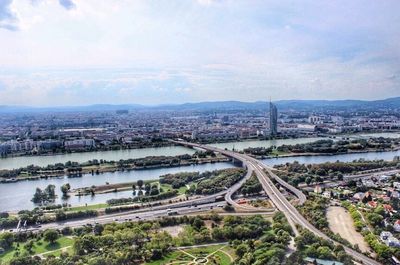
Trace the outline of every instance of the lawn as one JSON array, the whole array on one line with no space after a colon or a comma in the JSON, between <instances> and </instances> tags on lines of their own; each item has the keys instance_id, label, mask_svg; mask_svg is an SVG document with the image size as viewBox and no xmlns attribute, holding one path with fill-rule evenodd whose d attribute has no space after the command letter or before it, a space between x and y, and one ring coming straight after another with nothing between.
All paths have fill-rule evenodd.
<instances>
[{"instance_id":1,"label":"lawn","mask_svg":"<svg viewBox=\"0 0 400 265\"><path fill-rule=\"evenodd\" d=\"M275 149L273 151L272 149L271 156L277 156L289 154L287 152L279 151Z\"/></svg>"},{"instance_id":2,"label":"lawn","mask_svg":"<svg viewBox=\"0 0 400 265\"><path fill-rule=\"evenodd\" d=\"M187 190L188 190L186 185L181 187L178 190L178 194L182 194L181 195L185 194ZM161 186L164 190L165 191L169 190L173 190L172 186L169 184L161 184ZM197 186L197 182L191 182L187 184L189 187L193 185Z\"/></svg>"},{"instance_id":3,"label":"lawn","mask_svg":"<svg viewBox=\"0 0 400 265\"><path fill-rule=\"evenodd\" d=\"M96 204L85 206L79 206L68 208L67 211L79 211L92 210L96 210L100 209L107 208L109 205L105 203L100 203L102 204Z\"/></svg>"},{"instance_id":4,"label":"lawn","mask_svg":"<svg viewBox=\"0 0 400 265\"><path fill-rule=\"evenodd\" d=\"M61 237L54 243L56 244L50 244L41 240L37 242L35 242L31 255L35 255L51 251L56 251L60 249L65 247L72 246L73 244L73 239L65 237ZM20 253L20 254L25 253L27 252L24 248L25 243L19 244L19 247L18 245L14 243L13 247L4 253L0 255L0 260L5 263L9 262L17 251L18 249Z\"/></svg>"},{"instance_id":5,"label":"lawn","mask_svg":"<svg viewBox=\"0 0 400 265\"><path fill-rule=\"evenodd\" d=\"M46 257L47 257L51 255L52 256L58 257L62 254L61 253L65 252L71 255L73 254L73 248L71 247L64 249L59 249L43 255Z\"/></svg>"},{"instance_id":6,"label":"lawn","mask_svg":"<svg viewBox=\"0 0 400 265\"><path fill-rule=\"evenodd\" d=\"M164 192L166 191L173 190L172 186L169 184L161 184L161 188L165 191ZM178 189L178 194L185 194L185 193L187 189L187 187L185 186L183 186Z\"/></svg>"},{"instance_id":7,"label":"lawn","mask_svg":"<svg viewBox=\"0 0 400 265\"><path fill-rule=\"evenodd\" d=\"M156 265L179 264L189 264L193 262L194 258L207 258L208 262L207 261L206 265L227 265L232 264L231 258L234 259L235 257L232 250L229 246L221 245L217 245L213 246L210 246L198 248L177 250L171 253L162 259L145 264L148 265Z\"/></svg>"}]
</instances>

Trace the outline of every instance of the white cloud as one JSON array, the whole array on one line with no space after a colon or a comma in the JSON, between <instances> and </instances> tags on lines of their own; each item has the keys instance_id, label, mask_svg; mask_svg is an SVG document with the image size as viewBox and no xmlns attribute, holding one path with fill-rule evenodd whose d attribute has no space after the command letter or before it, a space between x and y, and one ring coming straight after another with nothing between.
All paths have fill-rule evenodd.
<instances>
[{"instance_id":1,"label":"white cloud","mask_svg":"<svg viewBox=\"0 0 400 265\"><path fill-rule=\"evenodd\" d=\"M18 20L16 12L12 9L11 4L12 4L12 0L1 0L0 3L0 28L2 28L8 30L14 31L18 30Z\"/></svg>"},{"instance_id":2,"label":"white cloud","mask_svg":"<svg viewBox=\"0 0 400 265\"><path fill-rule=\"evenodd\" d=\"M30 104L57 104L88 103L95 100L118 102L140 102L154 103L186 101L236 99L252 101L272 97L276 99L291 98L379 98L398 95L400 60L400 18L397 13L400 2L390 0L383 4L371 3L365 4L363 0L349 1L341 0L335 4L311 1L295 4L290 1L219 1L203 0L183 1L75 0L66 2L71 8L68 12L54 0L21 0L4 0L0 6L0 23L10 22L21 30L16 32L0 29L0 49L7 52L0 52L0 81L4 84L0 94L0 104ZM1 75L2 69L16 75L12 79ZM90 97L100 86L103 94L98 97ZM30 97L20 97L22 91ZM80 95L86 95L84 101Z\"/></svg>"}]
</instances>

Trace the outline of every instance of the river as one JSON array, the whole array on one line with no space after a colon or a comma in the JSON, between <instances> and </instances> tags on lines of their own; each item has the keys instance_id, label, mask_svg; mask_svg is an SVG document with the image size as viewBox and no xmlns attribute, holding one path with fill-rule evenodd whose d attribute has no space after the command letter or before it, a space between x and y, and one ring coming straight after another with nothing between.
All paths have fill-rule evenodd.
<instances>
[{"instance_id":1,"label":"river","mask_svg":"<svg viewBox=\"0 0 400 265\"><path fill-rule=\"evenodd\" d=\"M187 172L192 172L196 171L201 172L234 167L231 163L224 162L214 163L166 168L148 169L119 172L108 172L97 175L85 174L81 177L69 178L67 176L55 178L43 179L0 184L0 211L16 211L24 209L33 209L35 206L31 201L37 187L44 189L47 185L52 184L56 186L56 192L58 196L55 203L58 204L65 202L73 206L89 204L103 203L112 198L131 197L133 191L124 191L113 193L100 194L93 196L72 196L66 201L61 200L62 194L59 188L66 183L70 183L72 189L81 187L85 187L93 185L104 185L107 181L111 184L115 183L132 182L139 180L154 180L159 178L159 176L170 173Z\"/></svg>"},{"instance_id":2,"label":"river","mask_svg":"<svg viewBox=\"0 0 400 265\"><path fill-rule=\"evenodd\" d=\"M46 166L50 164L60 163L64 163L68 161L78 162L80 163L95 159L113 160L117 161L121 159L138 158L142 158L148 156L172 156L186 154L193 154L194 150L179 146L169 146L167 147L151 148L103 151L76 153L42 156L34 156L14 157L0 158L0 169L11 169L23 167L30 165L42 166ZM251 147L264 147L279 146L284 144L288 145L308 143L327 138L319 138L315 137L313 138L281 139L275 140L251 140L223 143L211 144L211 146L230 149L241 150ZM390 138L400 137L400 133L370 133L368 134L358 134L350 135L356 138L381 137L392 137Z\"/></svg>"},{"instance_id":3,"label":"river","mask_svg":"<svg viewBox=\"0 0 400 265\"><path fill-rule=\"evenodd\" d=\"M148 148L138 149L118 150L76 153L42 156L9 157L0 159L0 169L11 169L23 167L30 165L42 166L46 166L50 164L63 163L69 161L78 162L80 163L95 159L102 159L110 161L117 161L121 159L129 159L142 158L148 156L172 156L186 154L193 154L195 151L191 149L180 146L167 146L169 147ZM269 147L273 145L278 146L284 144L292 144L309 143L323 138L299 138L297 139L275 140L263 140L265 141L254 140L228 143L214 144L213 146L224 148L242 150L248 147L256 147L260 146Z\"/></svg>"},{"instance_id":4,"label":"river","mask_svg":"<svg viewBox=\"0 0 400 265\"><path fill-rule=\"evenodd\" d=\"M138 170L127 171L123 172L105 173L98 175L85 174L79 178L71 178L65 177L16 182L14 183L0 184L0 211L15 211L23 209L30 209L34 208L34 204L30 201L35 191L36 187L44 188L50 184L56 185L56 191L58 195L56 203L62 203L61 194L59 187L65 183L70 183L72 188L85 187L93 185L101 185L107 182L112 183L132 182L141 179L143 180L156 179L161 175L169 173L174 173L187 171L191 172L196 171L202 172L233 167L233 164L224 162L216 163L186 166L169 168L165 168ZM385 160L391 160L396 156L400 156L400 151L392 151L388 152L379 152L361 153L345 154L329 156L311 156L285 157L265 159L261 161L269 166L296 161L302 163L310 164L339 161L348 162L362 158L368 160L382 159ZM93 196L81 196L83 197L71 196L67 202L73 206L87 204L103 203L107 200L113 198L128 197L132 195L132 191L124 191L115 193L101 194Z\"/></svg>"},{"instance_id":5,"label":"river","mask_svg":"<svg viewBox=\"0 0 400 265\"><path fill-rule=\"evenodd\" d=\"M70 161L82 163L94 159L102 159L110 161L117 161L121 159L129 159L142 158L148 156L172 156L186 154L193 154L195 150L179 146L168 146L166 147L135 149L115 150L107 151L85 152L64 154L44 156L33 156L13 157L9 157L0 159L0 169L10 169L24 167L29 165L46 166L50 164L63 163Z\"/></svg>"},{"instance_id":6,"label":"river","mask_svg":"<svg viewBox=\"0 0 400 265\"><path fill-rule=\"evenodd\" d=\"M87 187L93 185L102 185L107 182L112 183L119 183L136 181L140 179L145 180L156 179L161 175L169 173L174 173L186 171L197 171L201 172L234 167L229 163L222 162L219 163L185 166L180 167L136 170L121 172L105 173L98 175L85 174L79 178L72 178L64 177L7 183L0 184L0 211L16 211L24 209L34 209L34 204L30 201L35 191L36 187L44 188L50 184L55 185L58 197L55 203L62 203L61 197L60 186L69 182L72 188ZM80 153L56 156L42 157L32 157L34 159L47 159L47 163L41 160L44 166L48 163L65 162L69 160L83 162L94 158L98 159L115 160L126 158L142 157L152 155L173 155L189 153L193 153L195 150L177 146L172 147L150 148L143 149L110 151L104 152ZM269 165L273 165L296 161L308 164L340 161L347 162L362 158L369 160L379 159L392 160L394 156L400 156L400 151L392 151L390 152L378 152L345 154L329 156L312 156L284 157L265 159L262 161ZM298 139L267 141L246 141L233 143L215 144L214 146L231 149L234 144L236 151L247 147L264 146L299 143L309 142L317 140L319 138L302 138ZM131 191L121 192L78 197L73 195L68 199L67 203L74 206L88 204L103 203L112 198L128 197L132 195ZM18 157L18 161L22 161L28 158ZM17 158L8 158L4 160L10 161ZM28 165L33 163L30 158Z\"/></svg>"}]
</instances>

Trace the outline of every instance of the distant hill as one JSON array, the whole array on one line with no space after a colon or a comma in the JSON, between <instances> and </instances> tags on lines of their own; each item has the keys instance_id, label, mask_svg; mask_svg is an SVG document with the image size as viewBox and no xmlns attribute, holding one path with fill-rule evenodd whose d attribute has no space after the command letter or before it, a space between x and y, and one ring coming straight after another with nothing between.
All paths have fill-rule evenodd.
<instances>
[{"instance_id":1,"label":"distant hill","mask_svg":"<svg viewBox=\"0 0 400 265\"><path fill-rule=\"evenodd\" d=\"M173 104L150 106L135 104L124 104L120 105L106 104L100 104L85 106L50 107L44 108L24 106L12 106L0 105L0 113L15 113L38 112L74 112L97 111L110 111L125 110L136 111L140 110L157 111L218 111L241 110L253 110L268 109L268 102L262 101L252 102L230 101L217 101L213 102L201 102L195 103ZM274 102L280 110L301 110L333 109L355 108L358 109L400 109L400 97L371 101L357 100L282 100Z\"/></svg>"}]
</instances>

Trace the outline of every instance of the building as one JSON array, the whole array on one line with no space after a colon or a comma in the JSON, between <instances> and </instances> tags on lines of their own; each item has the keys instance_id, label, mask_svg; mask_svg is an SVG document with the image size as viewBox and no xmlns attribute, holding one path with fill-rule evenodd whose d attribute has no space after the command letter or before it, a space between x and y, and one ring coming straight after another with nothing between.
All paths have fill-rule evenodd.
<instances>
[{"instance_id":1,"label":"building","mask_svg":"<svg viewBox=\"0 0 400 265\"><path fill-rule=\"evenodd\" d=\"M319 259L315 258L307 257L304 260L306 265L344 265L344 263L338 262L339 261L327 260Z\"/></svg>"},{"instance_id":2,"label":"building","mask_svg":"<svg viewBox=\"0 0 400 265\"><path fill-rule=\"evenodd\" d=\"M271 102L270 103L270 117L269 121L270 135L273 136L277 135L278 131L278 111L276 106Z\"/></svg>"},{"instance_id":3,"label":"building","mask_svg":"<svg viewBox=\"0 0 400 265\"><path fill-rule=\"evenodd\" d=\"M77 140L73 140L65 141L64 144L65 148L68 149L78 149L87 148L91 148L95 147L95 141L92 139L75 139Z\"/></svg>"},{"instance_id":4,"label":"building","mask_svg":"<svg viewBox=\"0 0 400 265\"><path fill-rule=\"evenodd\" d=\"M393 227L396 232L400 232L400 220L398 220L394 223Z\"/></svg>"},{"instance_id":5,"label":"building","mask_svg":"<svg viewBox=\"0 0 400 265\"><path fill-rule=\"evenodd\" d=\"M387 231L382 231L380 235L380 239L388 246L393 247L400 247L400 241L392 235L393 234Z\"/></svg>"}]
</instances>

